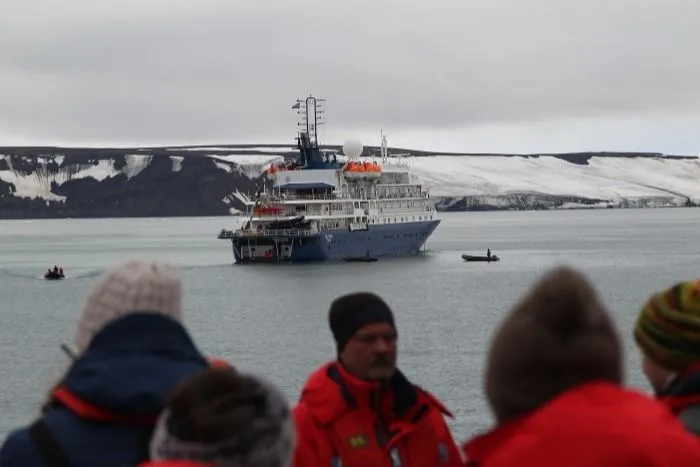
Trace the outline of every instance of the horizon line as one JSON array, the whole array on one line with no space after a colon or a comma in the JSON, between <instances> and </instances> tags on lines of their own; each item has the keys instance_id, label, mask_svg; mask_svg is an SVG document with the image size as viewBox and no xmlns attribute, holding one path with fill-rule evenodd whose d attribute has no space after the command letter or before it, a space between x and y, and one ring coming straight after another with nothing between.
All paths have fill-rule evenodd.
<instances>
[{"instance_id":1,"label":"horizon line","mask_svg":"<svg viewBox=\"0 0 700 467\"><path fill-rule=\"evenodd\" d=\"M206 144L168 145L138 145L120 146L84 145L0 145L0 151L17 150L25 151L32 150L38 151L47 150L57 151L66 150L127 151L185 151L197 148L217 150L221 151L254 148L275 148L286 149L296 152L298 147L293 143L233 143L215 144L210 143ZM608 154L631 155L644 155L660 157L671 157L700 158L699 154L669 154L657 151L596 150L586 150L555 152L471 152L437 151L388 146L388 150L402 153L417 154L422 156L543 156L597 154L603 155ZM343 144L326 143L318 145L322 149L342 149ZM364 148L380 150L380 145L363 145ZM389 154L389 157L397 157L399 154Z\"/></svg>"}]
</instances>

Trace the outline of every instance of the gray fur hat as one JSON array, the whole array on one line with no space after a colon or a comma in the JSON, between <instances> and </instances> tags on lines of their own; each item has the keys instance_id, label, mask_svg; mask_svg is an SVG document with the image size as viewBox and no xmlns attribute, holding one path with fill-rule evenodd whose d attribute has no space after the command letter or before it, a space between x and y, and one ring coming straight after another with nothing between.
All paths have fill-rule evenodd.
<instances>
[{"instance_id":1,"label":"gray fur hat","mask_svg":"<svg viewBox=\"0 0 700 467\"><path fill-rule=\"evenodd\" d=\"M219 381L206 381L201 377L196 376L184 384L190 386L179 393L189 392L186 396L175 395L159 418L150 443L150 456L152 460L185 460L208 463L218 467L290 467L295 443L294 424L286 398L274 384L262 378L238 374L234 369L211 369L204 372L210 375L218 373ZM228 371L227 377L237 380L222 383L220 377ZM188 400L183 403L178 398Z\"/></svg>"}]
</instances>

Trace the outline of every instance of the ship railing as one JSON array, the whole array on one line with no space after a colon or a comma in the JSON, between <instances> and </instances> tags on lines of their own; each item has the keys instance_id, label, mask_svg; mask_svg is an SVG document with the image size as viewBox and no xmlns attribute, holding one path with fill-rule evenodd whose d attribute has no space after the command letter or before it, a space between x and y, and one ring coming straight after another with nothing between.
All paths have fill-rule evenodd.
<instances>
[{"instance_id":1,"label":"ship railing","mask_svg":"<svg viewBox=\"0 0 700 467\"><path fill-rule=\"evenodd\" d=\"M417 199L425 198L429 195L427 191L422 191L419 193L415 193L411 194L407 193L400 194L394 193L378 193L376 197L370 197L366 195L354 196L351 194L347 194L330 197L323 197L303 196L282 198L276 201L295 200L339 200L348 201L346 200L370 201L378 199L410 199L408 198Z\"/></svg>"},{"instance_id":2,"label":"ship railing","mask_svg":"<svg viewBox=\"0 0 700 467\"><path fill-rule=\"evenodd\" d=\"M379 213L395 214L414 213L429 212L433 210L432 205L428 205L421 207L405 207L405 206L394 208L379 208Z\"/></svg>"},{"instance_id":3,"label":"ship railing","mask_svg":"<svg viewBox=\"0 0 700 467\"><path fill-rule=\"evenodd\" d=\"M341 194L327 194L309 195L291 194L285 193L284 195L275 197L278 201L293 200L329 200L344 199L348 197Z\"/></svg>"},{"instance_id":4,"label":"ship railing","mask_svg":"<svg viewBox=\"0 0 700 467\"><path fill-rule=\"evenodd\" d=\"M400 158L392 155L388 157L386 161L381 164L382 168L387 168L391 169L392 168L411 169L412 165L409 158Z\"/></svg>"},{"instance_id":5,"label":"ship railing","mask_svg":"<svg viewBox=\"0 0 700 467\"><path fill-rule=\"evenodd\" d=\"M242 230L242 229L234 232L231 238L236 237L311 237L319 235L319 231L316 229L266 229L258 230L254 229Z\"/></svg>"},{"instance_id":6,"label":"ship railing","mask_svg":"<svg viewBox=\"0 0 700 467\"><path fill-rule=\"evenodd\" d=\"M414 193L410 194L406 193L399 194L395 193L378 193L376 197L370 197L366 195L354 196L350 193L330 196L322 195L296 195L281 197L269 198L262 201L266 203L283 203L284 201L325 200L348 201L370 201L386 199L413 199L417 200L429 198L429 192L425 191L418 193ZM279 216L292 215L297 214L288 214L278 214ZM248 206L255 206L254 202ZM249 211L246 215L250 215Z\"/></svg>"},{"instance_id":7,"label":"ship railing","mask_svg":"<svg viewBox=\"0 0 700 467\"><path fill-rule=\"evenodd\" d=\"M403 194L381 194L375 199L382 200L403 200L422 201L428 199L429 197L428 193L422 193L421 195Z\"/></svg>"}]
</instances>

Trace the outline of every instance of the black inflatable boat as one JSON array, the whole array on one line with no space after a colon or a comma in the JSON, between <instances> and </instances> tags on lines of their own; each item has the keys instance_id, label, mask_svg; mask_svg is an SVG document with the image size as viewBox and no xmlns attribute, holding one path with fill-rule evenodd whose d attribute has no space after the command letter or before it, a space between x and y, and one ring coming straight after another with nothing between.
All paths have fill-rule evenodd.
<instances>
[{"instance_id":1,"label":"black inflatable boat","mask_svg":"<svg viewBox=\"0 0 700 467\"><path fill-rule=\"evenodd\" d=\"M463 254L462 257L464 261L473 262L496 262L500 261L500 259L497 255L485 256L471 255Z\"/></svg>"}]
</instances>

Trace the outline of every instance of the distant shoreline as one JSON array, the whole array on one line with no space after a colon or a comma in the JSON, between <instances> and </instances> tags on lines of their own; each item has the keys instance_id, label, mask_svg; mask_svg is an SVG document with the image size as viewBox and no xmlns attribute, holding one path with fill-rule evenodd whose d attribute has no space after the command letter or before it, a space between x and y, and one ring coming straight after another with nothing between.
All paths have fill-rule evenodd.
<instances>
[{"instance_id":1,"label":"distant shoreline","mask_svg":"<svg viewBox=\"0 0 700 467\"><path fill-rule=\"evenodd\" d=\"M127 218L149 218L225 216L234 210L244 210L244 205L238 193L256 193L265 165L273 159L289 158L296 153L294 145L266 144L231 145L147 148L73 148L26 146L0 147L0 219ZM429 190L439 212L474 211L651 208L694 206L700 204L700 190L688 178L687 173L699 174L700 160L697 156L666 156L655 153L590 152L534 155L512 154L436 154L412 151L408 156L416 156L410 164ZM365 146L366 157L377 157L374 146ZM393 148L394 156L411 151ZM341 146L325 146L329 150L341 150ZM635 175L635 166L643 167L643 171Z\"/></svg>"},{"instance_id":2,"label":"distant shoreline","mask_svg":"<svg viewBox=\"0 0 700 467\"><path fill-rule=\"evenodd\" d=\"M31 212L8 211L0 209L0 220L47 220L70 219L117 219L132 218L136 219L153 218L185 218L208 217L236 218L245 217L245 213L234 214L218 213L207 213L172 215L151 215L147 214L141 215L131 213L117 214L113 212L101 214L97 213L73 212L69 214L57 211ZM525 207L521 208L509 206L500 207L496 206L472 206L464 208L449 209L437 208L438 212L445 213L472 212L532 211L562 211L585 210L624 209L668 209L677 208L700 207L697 203L690 202L690 204L672 204L653 206L616 206L612 204L605 206L592 203L588 205L584 204L564 206L549 206Z\"/></svg>"},{"instance_id":3,"label":"distant shoreline","mask_svg":"<svg viewBox=\"0 0 700 467\"><path fill-rule=\"evenodd\" d=\"M165 155L185 157L189 156L222 155L258 155L281 156L296 154L295 144L263 143L258 144L246 143L239 144L136 147L85 147L41 146L0 146L0 154L32 156L46 155L84 156L94 158L113 157L119 155ZM576 163L595 157L630 158L655 158L662 157L670 159L698 159L699 155L677 155L654 152L596 151L563 152L559 153L491 153L444 152L395 147L389 147L390 158L402 154L417 157L434 157L439 156L466 157L555 157ZM378 156L380 150L379 146L366 145L362 156ZM342 145L322 145L322 149L342 153ZM272 150L260 150L255 148L268 148Z\"/></svg>"}]
</instances>

